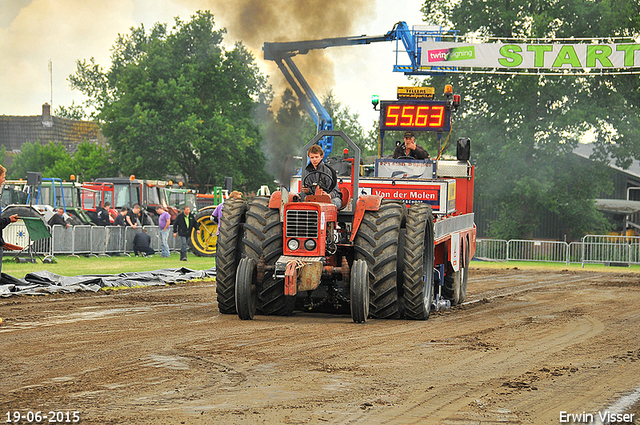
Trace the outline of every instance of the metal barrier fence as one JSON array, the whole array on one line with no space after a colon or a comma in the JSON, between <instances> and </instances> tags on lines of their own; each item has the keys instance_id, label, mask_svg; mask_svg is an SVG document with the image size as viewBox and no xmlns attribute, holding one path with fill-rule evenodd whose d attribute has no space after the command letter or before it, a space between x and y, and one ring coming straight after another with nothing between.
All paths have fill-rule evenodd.
<instances>
[{"instance_id":1,"label":"metal barrier fence","mask_svg":"<svg viewBox=\"0 0 640 425\"><path fill-rule=\"evenodd\" d=\"M635 264L640 264L640 237L634 236L618 236L596 235L588 235L583 238L582 255L582 263L612 263Z\"/></svg>"},{"instance_id":2,"label":"metal barrier fence","mask_svg":"<svg viewBox=\"0 0 640 425\"><path fill-rule=\"evenodd\" d=\"M79 225L67 227L60 225L46 226L52 237L34 241L30 240L28 230L21 220L10 224L3 231L5 241L25 248L26 253L30 243L32 253L45 256L50 255L110 255L127 254L133 252L133 241L135 234L141 232L143 228L136 228L117 226L109 226L105 227L99 226ZM158 226L144 226L151 239L151 246L156 252L160 253L160 232ZM169 251L179 251L181 245L180 238L175 238L171 235L168 239Z\"/></svg>"},{"instance_id":3,"label":"metal barrier fence","mask_svg":"<svg viewBox=\"0 0 640 425\"><path fill-rule=\"evenodd\" d=\"M640 264L640 236L631 236L587 235L579 242L568 243L557 241L514 240L479 239L476 242L475 258L484 258L500 261L536 261L569 263ZM108 255L127 254L133 252L133 241L135 234L141 232L142 228L111 226L106 227L81 225L66 227L59 225L48 227L52 237L31 242L24 222L20 221L9 224L4 230L4 241L27 248L31 244L31 252L41 255ZM151 239L151 246L156 252L160 252L160 232L158 226L144 226ZM181 243L180 239L169 236L169 251L179 251Z\"/></svg>"},{"instance_id":4,"label":"metal barrier fence","mask_svg":"<svg viewBox=\"0 0 640 425\"><path fill-rule=\"evenodd\" d=\"M476 251L475 256L481 258L485 258L502 261L507 261L508 259L507 253L508 241L504 240L490 239L477 239L476 244Z\"/></svg>"},{"instance_id":5,"label":"metal barrier fence","mask_svg":"<svg viewBox=\"0 0 640 425\"><path fill-rule=\"evenodd\" d=\"M567 262L568 256L568 244L564 242L552 241L524 240L509 240L507 244L507 260L533 261L550 262Z\"/></svg>"},{"instance_id":6,"label":"metal barrier fence","mask_svg":"<svg viewBox=\"0 0 640 425\"><path fill-rule=\"evenodd\" d=\"M484 258L499 261L536 261L569 263L581 263L584 267L584 263L615 264L629 265L634 264L640 264L640 237L633 236L587 235L579 242L569 243L558 241L513 240L477 239L475 258Z\"/></svg>"}]
</instances>

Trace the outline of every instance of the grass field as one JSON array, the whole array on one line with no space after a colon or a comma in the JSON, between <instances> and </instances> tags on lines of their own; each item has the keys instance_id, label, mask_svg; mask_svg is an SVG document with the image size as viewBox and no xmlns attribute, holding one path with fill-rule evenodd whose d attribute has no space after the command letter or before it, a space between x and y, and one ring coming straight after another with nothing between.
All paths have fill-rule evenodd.
<instances>
[{"instance_id":1,"label":"grass field","mask_svg":"<svg viewBox=\"0 0 640 425\"><path fill-rule=\"evenodd\" d=\"M125 272L152 271L162 269L183 267L194 270L204 270L212 267L216 264L213 258L203 257L198 257L192 254L188 254L188 261L184 262L179 261L179 253L172 254L169 258L162 258L157 254L151 257L130 257L124 256L102 257L77 257L57 256L55 264L45 264L40 259L36 259L36 263L17 263L13 261L13 257L5 251L2 268L2 272L18 278L24 277L27 273L46 270L62 276L72 276L94 274L116 274Z\"/></svg>"}]
</instances>

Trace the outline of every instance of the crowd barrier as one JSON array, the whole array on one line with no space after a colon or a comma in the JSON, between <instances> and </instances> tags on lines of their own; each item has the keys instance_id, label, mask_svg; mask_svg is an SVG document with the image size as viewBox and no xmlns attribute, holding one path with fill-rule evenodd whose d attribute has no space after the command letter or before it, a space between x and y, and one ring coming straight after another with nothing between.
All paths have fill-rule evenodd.
<instances>
[{"instance_id":1,"label":"crowd barrier","mask_svg":"<svg viewBox=\"0 0 640 425\"><path fill-rule=\"evenodd\" d=\"M559 241L477 239L475 257L501 261L531 261L569 263L581 263L584 267L584 263L613 264L627 265L634 264L640 264L640 237L634 236L588 235L582 238L581 242L568 243Z\"/></svg>"},{"instance_id":2,"label":"crowd barrier","mask_svg":"<svg viewBox=\"0 0 640 425\"><path fill-rule=\"evenodd\" d=\"M583 237L581 242L568 243L559 241L478 239L476 243L475 258L484 258L499 261L528 261L569 263L630 264L640 264L640 236L587 235ZM118 226L99 226L79 225L67 227L56 225L49 229L52 237L31 242L24 222L20 220L6 227L4 231L4 241L17 245L26 247L31 243L31 252L41 255L109 255L128 254L133 252L133 240L136 233L143 229ZM151 239L151 246L156 252L160 251L159 226L144 226ZM181 242L171 234L168 239L170 251L179 251Z\"/></svg>"},{"instance_id":3,"label":"crowd barrier","mask_svg":"<svg viewBox=\"0 0 640 425\"><path fill-rule=\"evenodd\" d=\"M89 255L99 256L128 254L133 252L133 241L135 234L142 231L141 226L135 229L131 227L78 225L66 227L61 225L47 226L52 238L46 238L35 241L31 241L26 227L20 219L17 223L12 223L5 228L3 234L6 242L23 247L27 251L30 244L32 253L44 256L68 255L72 256ZM151 239L151 246L156 252L160 253L160 231L158 226L144 226ZM179 251L181 246L180 238L174 238L172 232L168 239L170 251Z\"/></svg>"}]
</instances>

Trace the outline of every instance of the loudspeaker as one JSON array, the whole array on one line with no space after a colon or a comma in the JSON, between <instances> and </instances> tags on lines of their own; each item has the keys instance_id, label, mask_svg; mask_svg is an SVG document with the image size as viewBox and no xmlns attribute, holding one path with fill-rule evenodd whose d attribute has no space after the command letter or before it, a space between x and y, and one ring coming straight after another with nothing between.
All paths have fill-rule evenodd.
<instances>
[{"instance_id":1,"label":"loudspeaker","mask_svg":"<svg viewBox=\"0 0 640 425\"><path fill-rule=\"evenodd\" d=\"M27 185L32 186L38 186L41 184L42 180L42 173L40 172L27 172Z\"/></svg>"},{"instance_id":2,"label":"loudspeaker","mask_svg":"<svg viewBox=\"0 0 640 425\"><path fill-rule=\"evenodd\" d=\"M225 177L224 182L223 189L224 189L230 192L231 190L232 192L232 177Z\"/></svg>"},{"instance_id":3,"label":"loudspeaker","mask_svg":"<svg viewBox=\"0 0 640 425\"><path fill-rule=\"evenodd\" d=\"M470 157L470 139L468 138L459 138L457 141L457 159L460 161L468 161Z\"/></svg>"}]
</instances>

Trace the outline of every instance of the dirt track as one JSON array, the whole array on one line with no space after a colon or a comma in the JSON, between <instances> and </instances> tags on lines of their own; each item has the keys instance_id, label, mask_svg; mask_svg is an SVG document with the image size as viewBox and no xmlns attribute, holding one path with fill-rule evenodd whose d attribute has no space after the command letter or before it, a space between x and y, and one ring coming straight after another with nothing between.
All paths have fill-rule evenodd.
<instances>
[{"instance_id":1,"label":"dirt track","mask_svg":"<svg viewBox=\"0 0 640 425\"><path fill-rule=\"evenodd\" d=\"M349 316L296 314L292 317L263 317L247 322L217 312L214 281L157 288L124 290L108 293L0 299L0 375L0 421L7 421L7 412L78 412L81 424L277 424L494 424L560 424L560 412L596 414L640 387L640 275L631 273L530 271L473 269L469 279L469 305L435 314L426 322L372 320L363 325L353 324ZM640 423L636 404L634 422Z\"/></svg>"}]
</instances>

